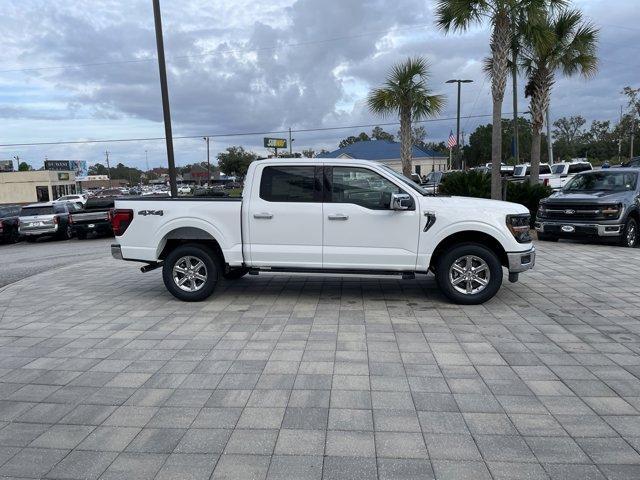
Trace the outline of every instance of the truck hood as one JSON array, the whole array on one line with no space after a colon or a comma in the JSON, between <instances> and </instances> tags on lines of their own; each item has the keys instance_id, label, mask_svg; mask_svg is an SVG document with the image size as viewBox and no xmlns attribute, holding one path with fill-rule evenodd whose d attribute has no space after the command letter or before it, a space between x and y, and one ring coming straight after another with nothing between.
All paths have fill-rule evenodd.
<instances>
[{"instance_id":1,"label":"truck hood","mask_svg":"<svg viewBox=\"0 0 640 480\"><path fill-rule=\"evenodd\" d=\"M474 212L474 217L476 217L476 212L481 211L488 215L497 215L502 217L509 214L528 214L529 210L522 205L509 202L480 198L452 196L450 197L436 197L440 202L440 207L444 210L448 209L463 210L470 212ZM433 197L424 197L428 199Z\"/></svg>"},{"instance_id":2,"label":"truck hood","mask_svg":"<svg viewBox=\"0 0 640 480\"><path fill-rule=\"evenodd\" d=\"M566 193L561 191L553 194L541 203L553 202L564 203L614 203L624 201L631 192L621 192L599 191L595 191L587 193Z\"/></svg>"}]
</instances>

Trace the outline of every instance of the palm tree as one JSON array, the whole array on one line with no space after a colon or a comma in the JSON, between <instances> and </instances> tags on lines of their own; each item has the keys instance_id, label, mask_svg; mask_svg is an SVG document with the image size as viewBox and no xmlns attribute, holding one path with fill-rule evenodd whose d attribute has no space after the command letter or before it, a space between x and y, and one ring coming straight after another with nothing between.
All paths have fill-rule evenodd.
<instances>
[{"instance_id":1,"label":"palm tree","mask_svg":"<svg viewBox=\"0 0 640 480\"><path fill-rule=\"evenodd\" d=\"M493 110L492 133L492 170L491 193L493 199L500 199L502 195L500 166L502 159L502 106L509 68L509 56L513 49L514 29L514 18L523 19L533 19L548 7L556 7L565 5L567 0L438 0L436 9L437 25L446 32L453 31L466 31L474 24L481 24L488 20L492 29L490 44L491 54L487 67L492 85Z\"/></svg>"},{"instance_id":2,"label":"palm tree","mask_svg":"<svg viewBox=\"0 0 640 480\"><path fill-rule=\"evenodd\" d=\"M596 54L599 30L592 24L584 21L581 12L577 10L565 10L555 14L551 13L524 27L524 43L521 55L521 65L528 79L524 94L530 98L530 108L532 119L531 169L530 182L535 185L539 179L541 148L541 131L544 124L545 114L549 106L552 87L555 82L555 76L558 71L567 76L579 74L587 78L596 73L598 62Z\"/></svg>"},{"instance_id":3,"label":"palm tree","mask_svg":"<svg viewBox=\"0 0 640 480\"><path fill-rule=\"evenodd\" d=\"M400 120L401 159L403 175L410 177L412 173L412 121L435 116L440 113L445 103L445 98L441 95L433 95L427 84L429 76L429 63L423 58L416 56L394 66L391 70L383 87L372 90L368 96L367 101L369 109L374 113L382 115L397 114Z\"/></svg>"}]
</instances>

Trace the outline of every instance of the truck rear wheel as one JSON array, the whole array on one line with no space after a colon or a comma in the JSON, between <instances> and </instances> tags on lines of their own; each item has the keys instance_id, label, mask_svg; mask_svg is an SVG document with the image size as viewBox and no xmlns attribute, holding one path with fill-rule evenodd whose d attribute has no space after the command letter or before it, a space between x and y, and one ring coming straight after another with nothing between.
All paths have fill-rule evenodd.
<instances>
[{"instance_id":1,"label":"truck rear wheel","mask_svg":"<svg viewBox=\"0 0 640 480\"><path fill-rule=\"evenodd\" d=\"M469 305L481 304L492 298L500 288L502 283L502 266L500 260L495 252L479 244L469 243L453 246L441 254L441 258L437 259L435 271L436 281L443 294L453 302L458 304Z\"/></svg>"},{"instance_id":2,"label":"truck rear wheel","mask_svg":"<svg viewBox=\"0 0 640 480\"><path fill-rule=\"evenodd\" d=\"M217 284L220 270L220 263L218 257L209 249L197 244L187 244L178 247L169 253L163 263L163 280L170 293L182 301L201 301L209 297L213 292Z\"/></svg>"}]
</instances>

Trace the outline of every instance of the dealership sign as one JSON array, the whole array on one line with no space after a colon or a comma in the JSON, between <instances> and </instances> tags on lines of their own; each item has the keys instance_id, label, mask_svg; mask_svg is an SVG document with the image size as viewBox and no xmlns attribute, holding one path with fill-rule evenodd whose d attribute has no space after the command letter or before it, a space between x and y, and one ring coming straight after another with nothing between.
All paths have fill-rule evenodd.
<instances>
[{"instance_id":1,"label":"dealership sign","mask_svg":"<svg viewBox=\"0 0 640 480\"><path fill-rule=\"evenodd\" d=\"M59 160L45 160L44 164L45 170L62 171L69 171L71 170L69 161Z\"/></svg>"},{"instance_id":2,"label":"dealership sign","mask_svg":"<svg viewBox=\"0 0 640 480\"><path fill-rule=\"evenodd\" d=\"M79 160L74 160L69 162L71 168L69 170L74 171L75 175L76 181L87 181L88 177L88 166L87 161Z\"/></svg>"},{"instance_id":3,"label":"dealership sign","mask_svg":"<svg viewBox=\"0 0 640 480\"><path fill-rule=\"evenodd\" d=\"M277 149L286 148L287 146L287 141L286 139L276 138L271 138L265 137L264 140L264 147L267 148L272 148Z\"/></svg>"}]
</instances>

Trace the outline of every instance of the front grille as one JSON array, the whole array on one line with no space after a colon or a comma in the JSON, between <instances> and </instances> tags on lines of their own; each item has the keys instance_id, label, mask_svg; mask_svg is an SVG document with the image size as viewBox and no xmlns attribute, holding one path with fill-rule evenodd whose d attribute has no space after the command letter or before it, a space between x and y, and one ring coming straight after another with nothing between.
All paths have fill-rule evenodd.
<instances>
[{"instance_id":1,"label":"front grille","mask_svg":"<svg viewBox=\"0 0 640 480\"><path fill-rule=\"evenodd\" d=\"M584 235L587 236L598 236L598 230L597 226L583 225L574 225L574 232L564 232L561 225L544 225L544 234L551 234L561 236L569 236L567 237Z\"/></svg>"},{"instance_id":2,"label":"front grille","mask_svg":"<svg viewBox=\"0 0 640 480\"><path fill-rule=\"evenodd\" d=\"M574 220L578 221L591 220L599 220L606 219L602 212L603 205L578 205L556 204L544 204L544 212L541 212L540 217L551 220Z\"/></svg>"}]
</instances>

